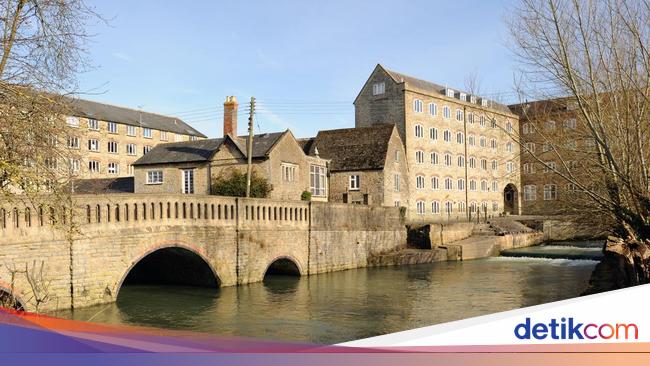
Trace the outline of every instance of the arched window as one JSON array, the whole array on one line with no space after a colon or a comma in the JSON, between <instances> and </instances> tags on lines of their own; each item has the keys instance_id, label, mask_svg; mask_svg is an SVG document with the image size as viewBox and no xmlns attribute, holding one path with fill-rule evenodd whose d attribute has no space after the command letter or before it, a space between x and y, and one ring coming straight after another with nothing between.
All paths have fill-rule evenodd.
<instances>
[{"instance_id":1,"label":"arched window","mask_svg":"<svg viewBox=\"0 0 650 366\"><path fill-rule=\"evenodd\" d=\"M434 103L430 103L429 106L429 112L431 116L436 116L437 114L437 105Z\"/></svg>"},{"instance_id":2,"label":"arched window","mask_svg":"<svg viewBox=\"0 0 650 366\"><path fill-rule=\"evenodd\" d=\"M416 162L417 164L421 164L424 163L424 152L420 150L417 150L415 153Z\"/></svg>"},{"instance_id":3,"label":"arched window","mask_svg":"<svg viewBox=\"0 0 650 366\"><path fill-rule=\"evenodd\" d=\"M413 107L415 112L420 113L423 111L423 104L422 100L418 99L415 99L413 103Z\"/></svg>"},{"instance_id":4,"label":"arched window","mask_svg":"<svg viewBox=\"0 0 650 366\"><path fill-rule=\"evenodd\" d=\"M463 122L464 120L464 113L462 109L457 109L456 114L456 120L460 122Z\"/></svg>"},{"instance_id":5,"label":"arched window","mask_svg":"<svg viewBox=\"0 0 650 366\"><path fill-rule=\"evenodd\" d=\"M424 189L425 184L425 180L424 176L420 175L419 175L417 176L416 177L416 188L419 189Z\"/></svg>"},{"instance_id":6,"label":"arched window","mask_svg":"<svg viewBox=\"0 0 650 366\"><path fill-rule=\"evenodd\" d=\"M452 190L453 188L453 183L452 178L448 177L446 178L445 179L445 190Z\"/></svg>"},{"instance_id":7,"label":"arched window","mask_svg":"<svg viewBox=\"0 0 650 366\"><path fill-rule=\"evenodd\" d=\"M443 109L443 116L446 120L447 119L451 118L451 111L449 106L444 106Z\"/></svg>"},{"instance_id":8,"label":"arched window","mask_svg":"<svg viewBox=\"0 0 650 366\"><path fill-rule=\"evenodd\" d=\"M417 124L414 127L415 133L415 137L418 138L422 138L424 135L424 130L422 126L423 125Z\"/></svg>"},{"instance_id":9,"label":"arched window","mask_svg":"<svg viewBox=\"0 0 650 366\"><path fill-rule=\"evenodd\" d=\"M440 203L437 201L433 201L431 207L432 214L439 214L440 212Z\"/></svg>"},{"instance_id":10,"label":"arched window","mask_svg":"<svg viewBox=\"0 0 650 366\"><path fill-rule=\"evenodd\" d=\"M459 144L463 144L464 142L464 134L461 132L457 132L456 137L458 145Z\"/></svg>"},{"instance_id":11,"label":"arched window","mask_svg":"<svg viewBox=\"0 0 650 366\"><path fill-rule=\"evenodd\" d=\"M443 133L443 138L445 142L451 142L451 138L452 134L450 130L445 130Z\"/></svg>"},{"instance_id":12,"label":"arched window","mask_svg":"<svg viewBox=\"0 0 650 366\"><path fill-rule=\"evenodd\" d=\"M458 167L464 167L465 163L465 157L462 155L460 155L457 157L457 161Z\"/></svg>"},{"instance_id":13,"label":"arched window","mask_svg":"<svg viewBox=\"0 0 650 366\"><path fill-rule=\"evenodd\" d=\"M434 190L438 190L439 188L439 178L435 176L431 177L431 188Z\"/></svg>"},{"instance_id":14,"label":"arched window","mask_svg":"<svg viewBox=\"0 0 650 366\"><path fill-rule=\"evenodd\" d=\"M444 160L445 166L451 166L452 164L452 158L451 154L447 153L444 156Z\"/></svg>"},{"instance_id":15,"label":"arched window","mask_svg":"<svg viewBox=\"0 0 650 366\"><path fill-rule=\"evenodd\" d=\"M476 168L476 158L472 156L470 156L468 162L470 168Z\"/></svg>"},{"instance_id":16,"label":"arched window","mask_svg":"<svg viewBox=\"0 0 650 366\"><path fill-rule=\"evenodd\" d=\"M459 178L457 181L457 189L460 191L464 191L465 189L465 180L463 178Z\"/></svg>"},{"instance_id":17,"label":"arched window","mask_svg":"<svg viewBox=\"0 0 650 366\"><path fill-rule=\"evenodd\" d=\"M436 152L432 152L431 155L431 164L434 165L438 165L439 163L439 158L437 153Z\"/></svg>"},{"instance_id":18,"label":"arched window","mask_svg":"<svg viewBox=\"0 0 650 366\"><path fill-rule=\"evenodd\" d=\"M416 205L417 214L422 215L426 214L425 213L425 202L423 201L418 201L417 200Z\"/></svg>"},{"instance_id":19,"label":"arched window","mask_svg":"<svg viewBox=\"0 0 650 366\"><path fill-rule=\"evenodd\" d=\"M438 132L436 128L433 127L429 129L429 133L431 141L432 140L437 140L438 138Z\"/></svg>"}]
</instances>

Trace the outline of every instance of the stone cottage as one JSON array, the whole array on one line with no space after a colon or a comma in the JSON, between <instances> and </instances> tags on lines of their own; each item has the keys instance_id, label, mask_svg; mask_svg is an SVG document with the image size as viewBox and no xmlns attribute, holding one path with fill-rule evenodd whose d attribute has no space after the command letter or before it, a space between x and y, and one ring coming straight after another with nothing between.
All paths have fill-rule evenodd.
<instances>
[{"instance_id":1,"label":"stone cottage","mask_svg":"<svg viewBox=\"0 0 650 366\"><path fill-rule=\"evenodd\" d=\"M330 192L329 201L370 205L408 207L408 169L405 159L404 147L395 125L385 124L363 127L320 131L315 138L301 140L304 150L311 156L330 160Z\"/></svg>"}]
</instances>

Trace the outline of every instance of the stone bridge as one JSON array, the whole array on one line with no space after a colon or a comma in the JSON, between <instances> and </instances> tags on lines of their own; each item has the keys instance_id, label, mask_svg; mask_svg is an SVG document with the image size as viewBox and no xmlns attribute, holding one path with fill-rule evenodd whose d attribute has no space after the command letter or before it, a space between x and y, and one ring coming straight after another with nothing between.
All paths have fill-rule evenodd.
<instances>
[{"instance_id":1,"label":"stone bridge","mask_svg":"<svg viewBox=\"0 0 650 366\"><path fill-rule=\"evenodd\" d=\"M261 281L267 272L282 272L297 275L308 275L367 266L371 256L404 247L406 243L406 233L398 208L391 208L309 202L295 202L194 195L151 195L115 194L111 195L78 195L73 198L73 210L64 215L46 207L0 206L0 296L15 298L26 310L35 310L37 299L45 299L39 305L39 311L88 306L115 301L123 284L149 282L210 286L231 286Z\"/></svg>"}]
</instances>

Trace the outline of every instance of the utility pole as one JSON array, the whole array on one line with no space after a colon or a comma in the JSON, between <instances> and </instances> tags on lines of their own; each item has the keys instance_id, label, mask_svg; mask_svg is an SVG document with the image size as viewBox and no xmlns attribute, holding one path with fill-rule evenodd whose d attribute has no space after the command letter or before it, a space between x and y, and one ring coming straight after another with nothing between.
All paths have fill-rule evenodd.
<instances>
[{"instance_id":1,"label":"utility pole","mask_svg":"<svg viewBox=\"0 0 650 366\"><path fill-rule=\"evenodd\" d=\"M247 151L248 162L247 167L246 197L249 198L250 196L251 186L252 164L253 144L254 128L253 119L255 107L255 98L251 97L250 103L250 107L248 123L248 130L249 134L248 138Z\"/></svg>"}]
</instances>

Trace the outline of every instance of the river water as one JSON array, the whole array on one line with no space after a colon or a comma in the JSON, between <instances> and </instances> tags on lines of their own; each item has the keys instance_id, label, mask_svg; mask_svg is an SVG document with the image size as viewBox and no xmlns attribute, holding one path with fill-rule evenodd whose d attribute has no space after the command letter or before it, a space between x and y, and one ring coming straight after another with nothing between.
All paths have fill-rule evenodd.
<instances>
[{"instance_id":1,"label":"river water","mask_svg":"<svg viewBox=\"0 0 650 366\"><path fill-rule=\"evenodd\" d=\"M60 316L77 320L196 331L228 336L240 336L331 344L451 321L575 297L585 289L596 261L517 257L497 257L463 262L444 262L410 266L358 269L303 277L269 276L264 282L235 287L227 287L216 290L207 288L140 285L124 286L116 303L55 314Z\"/></svg>"}]
</instances>

